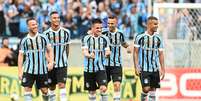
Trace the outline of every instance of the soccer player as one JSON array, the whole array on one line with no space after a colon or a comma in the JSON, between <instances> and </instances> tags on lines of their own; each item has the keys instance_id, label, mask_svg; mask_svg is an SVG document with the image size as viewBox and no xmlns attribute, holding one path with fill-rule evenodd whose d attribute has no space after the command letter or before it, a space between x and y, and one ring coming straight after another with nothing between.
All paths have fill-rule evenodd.
<instances>
[{"instance_id":1,"label":"soccer player","mask_svg":"<svg viewBox=\"0 0 201 101\"><path fill-rule=\"evenodd\" d=\"M109 44L109 40L106 36L101 34L102 30L102 21L99 19L93 19L92 21L92 25L90 34L86 35L82 40L82 48L84 56L84 89L89 91L89 101L96 101L96 89L98 89L99 88L101 96L101 101L108 101L107 92L106 94L107 88L107 77L104 65L104 61L106 57L109 57L110 53Z\"/></svg>"},{"instance_id":2,"label":"soccer player","mask_svg":"<svg viewBox=\"0 0 201 101\"><path fill-rule=\"evenodd\" d=\"M66 86L67 74L68 61L67 61L69 53L70 32L70 31L60 26L60 17L58 13L59 12L51 12L50 15L50 19L51 27L47 30L44 33L50 41L51 44L53 49L53 54L54 66L53 70L48 73L49 91L50 89L49 95L50 93L50 101L55 101L56 99L55 91L56 87L56 85L57 83L60 90L60 101L67 101L66 89L65 84Z\"/></svg>"},{"instance_id":3,"label":"soccer player","mask_svg":"<svg viewBox=\"0 0 201 101\"><path fill-rule=\"evenodd\" d=\"M134 61L135 73L140 76L143 91L141 94L141 101L145 101L148 94L149 92L149 101L155 101L156 97L155 94L156 88L160 88L160 79L163 79L165 75L164 60L164 56L163 52L164 48L163 41L157 32L158 24L158 20L156 17L150 16L148 19L147 25L147 29L143 34L139 34L136 38L134 42L134 52L133 57L134 55Z\"/></svg>"},{"instance_id":4,"label":"soccer player","mask_svg":"<svg viewBox=\"0 0 201 101\"><path fill-rule=\"evenodd\" d=\"M19 78L22 82L22 86L24 87L24 100L27 101L32 101L32 87L34 82L36 81L37 88L38 88L41 90L43 98L44 101L48 101L48 74L47 74L49 69L50 71L53 67L53 61L51 61L53 58L53 53L50 42L49 41L46 36L43 35L38 33L38 26L37 21L33 18L31 18L27 20L29 31L28 35L24 38L22 40L20 46L18 60L18 74ZM48 66L46 60L47 60L45 56L46 53L46 51L49 56ZM24 54L26 58L24 60ZM25 60L24 62L22 61Z\"/></svg>"},{"instance_id":5,"label":"soccer player","mask_svg":"<svg viewBox=\"0 0 201 101\"><path fill-rule=\"evenodd\" d=\"M117 17L113 16L110 16L108 19L108 23L109 31L105 34L110 40L110 47L111 53L110 57L106 59L106 65L105 63L106 68L107 78L109 83L112 79L113 81L114 87L114 91L113 100L116 101L120 101L120 90L122 78L122 61L121 50L121 46L124 46L122 47L127 48L127 52L130 53L130 51L129 44L125 41L124 34L117 29Z\"/></svg>"}]
</instances>

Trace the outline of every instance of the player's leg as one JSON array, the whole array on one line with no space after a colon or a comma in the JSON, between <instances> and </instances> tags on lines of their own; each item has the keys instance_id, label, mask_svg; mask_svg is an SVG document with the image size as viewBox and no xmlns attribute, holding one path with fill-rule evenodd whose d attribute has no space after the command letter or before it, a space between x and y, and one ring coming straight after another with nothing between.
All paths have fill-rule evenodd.
<instances>
[{"instance_id":1,"label":"player's leg","mask_svg":"<svg viewBox=\"0 0 201 101\"><path fill-rule=\"evenodd\" d=\"M89 101L96 101L96 89L98 88L96 84L95 75L95 73L92 73L84 72L84 89L89 91L89 93L88 97Z\"/></svg>"},{"instance_id":2,"label":"player's leg","mask_svg":"<svg viewBox=\"0 0 201 101\"><path fill-rule=\"evenodd\" d=\"M42 94L43 101L49 101L48 87L48 74L40 74L42 75L37 75L36 78L36 82L37 88L41 90Z\"/></svg>"},{"instance_id":3,"label":"player's leg","mask_svg":"<svg viewBox=\"0 0 201 101\"><path fill-rule=\"evenodd\" d=\"M107 76L106 71L99 71L97 72L96 73L96 81L98 84L101 96L101 100L99 101L108 101L108 95L106 91L107 91Z\"/></svg>"},{"instance_id":4,"label":"player's leg","mask_svg":"<svg viewBox=\"0 0 201 101\"><path fill-rule=\"evenodd\" d=\"M106 70L107 78L108 84L111 80L111 70L110 66L105 66Z\"/></svg>"},{"instance_id":5,"label":"player's leg","mask_svg":"<svg viewBox=\"0 0 201 101\"><path fill-rule=\"evenodd\" d=\"M60 101L67 101L66 85L67 75L67 68L65 67L61 68L57 68L56 74L57 82L58 86L60 90Z\"/></svg>"},{"instance_id":6,"label":"player's leg","mask_svg":"<svg viewBox=\"0 0 201 101\"><path fill-rule=\"evenodd\" d=\"M149 73L147 72L143 72L140 74L140 78L142 87L141 100L142 101L146 101L148 93L149 93L150 89L150 80Z\"/></svg>"},{"instance_id":7,"label":"player's leg","mask_svg":"<svg viewBox=\"0 0 201 101\"><path fill-rule=\"evenodd\" d=\"M156 101L156 88L160 88L160 78L158 70L157 72L153 72L150 77L151 77L151 81L150 84L151 88L149 92L149 101Z\"/></svg>"},{"instance_id":8,"label":"player's leg","mask_svg":"<svg viewBox=\"0 0 201 101\"><path fill-rule=\"evenodd\" d=\"M121 99L120 100L121 97L120 90L122 78L122 67L112 67L111 72L112 79L114 83L113 82L114 86L114 91L113 100L116 101L120 101Z\"/></svg>"},{"instance_id":9,"label":"player's leg","mask_svg":"<svg viewBox=\"0 0 201 101\"><path fill-rule=\"evenodd\" d=\"M57 82L55 81L57 81L56 76L55 72L56 74L56 70L54 67L53 70L49 71L48 73L48 77L49 91L49 100L52 101L56 101L56 96L55 91Z\"/></svg>"},{"instance_id":10,"label":"player's leg","mask_svg":"<svg viewBox=\"0 0 201 101\"><path fill-rule=\"evenodd\" d=\"M24 100L27 101L32 101L32 87L35 80L33 75L25 73L23 73L22 81L22 85L24 88Z\"/></svg>"}]
</instances>

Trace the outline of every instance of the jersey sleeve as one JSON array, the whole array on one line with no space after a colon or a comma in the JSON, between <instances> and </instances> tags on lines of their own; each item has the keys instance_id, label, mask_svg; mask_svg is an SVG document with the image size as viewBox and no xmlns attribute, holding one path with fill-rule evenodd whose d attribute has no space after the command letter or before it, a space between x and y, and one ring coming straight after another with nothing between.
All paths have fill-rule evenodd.
<instances>
[{"instance_id":1,"label":"jersey sleeve","mask_svg":"<svg viewBox=\"0 0 201 101\"><path fill-rule=\"evenodd\" d=\"M159 36L159 41L158 45L159 51L164 51L164 42L162 38L160 37Z\"/></svg>"},{"instance_id":2,"label":"jersey sleeve","mask_svg":"<svg viewBox=\"0 0 201 101\"><path fill-rule=\"evenodd\" d=\"M88 48L87 43L87 41L89 37L88 35L87 35L83 37L81 41L81 48L84 49Z\"/></svg>"},{"instance_id":3,"label":"jersey sleeve","mask_svg":"<svg viewBox=\"0 0 201 101\"><path fill-rule=\"evenodd\" d=\"M21 53L25 53L26 52L25 49L25 40L27 39L22 39L20 42L19 49L20 54Z\"/></svg>"},{"instance_id":4,"label":"jersey sleeve","mask_svg":"<svg viewBox=\"0 0 201 101\"><path fill-rule=\"evenodd\" d=\"M136 36L134 40L134 47L138 47L136 48L140 47L140 43L141 35L137 36Z\"/></svg>"}]
</instances>

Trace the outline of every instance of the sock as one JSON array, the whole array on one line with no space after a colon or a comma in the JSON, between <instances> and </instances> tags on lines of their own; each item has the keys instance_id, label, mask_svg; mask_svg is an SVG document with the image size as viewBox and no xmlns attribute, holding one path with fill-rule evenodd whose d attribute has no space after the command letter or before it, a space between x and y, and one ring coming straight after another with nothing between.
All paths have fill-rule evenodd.
<instances>
[{"instance_id":1,"label":"sock","mask_svg":"<svg viewBox=\"0 0 201 101\"><path fill-rule=\"evenodd\" d=\"M24 100L27 101L32 101L32 92L25 92L24 95Z\"/></svg>"},{"instance_id":2,"label":"sock","mask_svg":"<svg viewBox=\"0 0 201 101\"><path fill-rule=\"evenodd\" d=\"M56 97L55 90L49 90L49 101L56 101Z\"/></svg>"},{"instance_id":3,"label":"sock","mask_svg":"<svg viewBox=\"0 0 201 101\"><path fill-rule=\"evenodd\" d=\"M44 94L42 95L43 101L49 101L49 95L48 94Z\"/></svg>"},{"instance_id":4,"label":"sock","mask_svg":"<svg viewBox=\"0 0 201 101\"><path fill-rule=\"evenodd\" d=\"M142 92L141 95L141 101L146 101L147 93Z\"/></svg>"},{"instance_id":5,"label":"sock","mask_svg":"<svg viewBox=\"0 0 201 101\"><path fill-rule=\"evenodd\" d=\"M113 99L115 101L120 101L120 97L121 97L119 90L118 92L114 92Z\"/></svg>"},{"instance_id":6,"label":"sock","mask_svg":"<svg viewBox=\"0 0 201 101\"><path fill-rule=\"evenodd\" d=\"M64 88L60 89L60 101L67 101L66 90L67 89Z\"/></svg>"},{"instance_id":7,"label":"sock","mask_svg":"<svg viewBox=\"0 0 201 101\"><path fill-rule=\"evenodd\" d=\"M149 94L149 99L147 100L152 101L156 101L156 96L155 91L150 91Z\"/></svg>"},{"instance_id":8,"label":"sock","mask_svg":"<svg viewBox=\"0 0 201 101\"><path fill-rule=\"evenodd\" d=\"M96 94L89 94L88 97L89 97L89 101L96 101Z\"/></svg>"},{"instance_id":9,"label":"sock","mask_svg":"<svg viewBox=\"0 0 201 101\"><path fill-rule=\"evenodd\" d=\"M100 94L101 96L101 100L99 101L108 101L108 97L107 93L102 93Z\"/></svg>"}]
</instances>

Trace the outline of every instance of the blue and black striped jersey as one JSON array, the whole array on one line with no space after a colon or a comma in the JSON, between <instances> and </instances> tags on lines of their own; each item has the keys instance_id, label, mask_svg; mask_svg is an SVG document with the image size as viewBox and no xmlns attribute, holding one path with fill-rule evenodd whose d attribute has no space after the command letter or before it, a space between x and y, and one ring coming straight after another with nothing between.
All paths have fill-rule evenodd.
<instances>
[{"instance_id":1,"label":"blue and black striped jersey","mask_svg":"<svg viewBox=\"0 0 201 101\"><path fill-rule=\"evenodd\" d=\"M125 38L122 32L121 32L117 30L117 31L113 33L109 32L108 31L105 35L109 38L110 42L110 48L111 52L110 57L106 59L105 67L106 66L120 66L120 67L122 66L122 62L121 49L122 44L126 44Z\"/></svg>"},{"instance_id":2,"label":"blue and black striped jersey","mask_svg":"<svg viewBox=\"0 0 201 101\"><path fill-rule=\"evenodd\" d=\"M50 45L49 41L46 36L42 35L38 33L33 37L32 38L29 34L24 38L23 38L20 44L20 49L19 49L20 51L18 52L23 52L21 53L25 54L25 62L23 64L23 72L31 74L46 74L48 70L47 69L47 63L46 59L45 54L47 48L45 47L48 45Z\"/></svg>"},{"instance_id":3,"label":"blue and black striped jersey","mask_svg":"<svg viewBox=\"0 0 201 101\"><path fill-rule=\"evenodd\" d=\"M50 41L50 42L52 46L54 55L53 57L55 64L56 65L53 67L57 68L62 67L67 67L68 65L67 49L70 42L70 31L62 27L60 27L61 28L57 31L54 31L50 28L43 33L44 34L45 34Z\"/></svg>"},{"instance_id":4,"label":"blue and black striped jersey","mask_svg":"<svg viewBox=\"0 0 201 101\"><path fill-rule=\"evenodd\" d=\"M164 44L162 39L159 35L158 33L154 33L153 35L146 34L148 33L146 32L142 34L137 35L134 42L134 47L140 48L139 49L139 64L142 70L143 71L150 72L154 72L158 70L159 70L160 65L159 58L159 51L163 51L164 49Z\"/></svg>"},{"instance_id":5,"label":"blue and black striped jersey","mask_svg":"<svg viewBox=\"0 0 201 101\"><path fill-rule=\"evenodd\" d=\"M95 37L91 35L86 35L82 40L82 48L88 49L89 54L90 53L94 52L95 54L95 59L91 59L86 57L84 57L84 71L87 72L96 72L101 70L105 70L104 64L105 60L105 52L108 48L109 51L109 41L108 37L104 36L106 35L100 35L102 36Z\"/></svg>"}]
</instances>

